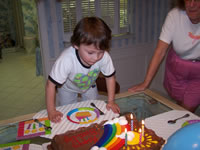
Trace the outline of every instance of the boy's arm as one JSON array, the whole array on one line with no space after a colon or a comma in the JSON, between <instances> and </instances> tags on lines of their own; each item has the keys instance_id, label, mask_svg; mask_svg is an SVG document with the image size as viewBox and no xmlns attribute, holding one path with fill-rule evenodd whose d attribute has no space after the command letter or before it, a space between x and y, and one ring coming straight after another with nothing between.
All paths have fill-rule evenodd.
<instances>
[{"instance_id":1,"label":"boy's arm","mask_svg":"<svg viewBox=\"0 0 200 150\"><path fill-rule=\"evenodd\" d=\"M120 109L118 105L114 102L115 96L115 86L116 80L115 82L115 77L114 75L110 77L107 77L106 79L106 83L108 94L108 102L107 106L106 106L108 110L111 109L112 109L113 112L118 113L120 112Z\"/></svg>"},{"instance_id":2,"label":"boy's arm","mask_svg":"<svg viewBox=\"0 0 200 150\"><path fill-rule=\"evenodd\" d=\"M49 80L47 80L46 87L46 105L49 119L53 122L59 122L61 121L61 117L64 115L62 113L56 110L55 102L56 92L56 85Z\"/></svg>"}]
</instances>

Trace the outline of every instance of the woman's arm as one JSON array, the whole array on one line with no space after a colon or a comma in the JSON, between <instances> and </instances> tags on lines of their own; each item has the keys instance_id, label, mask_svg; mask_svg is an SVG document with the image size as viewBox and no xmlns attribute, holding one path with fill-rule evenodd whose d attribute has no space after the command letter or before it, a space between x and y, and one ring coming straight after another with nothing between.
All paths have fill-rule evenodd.
<instances>
[{"instance_id":1,"label":"woman's arm","mask_svg":"<svg viewBox=\"0 0 200 150\"><path fill-rule=\"evenodd\" d=\"M166 54L167 50L169 46L170 45L166 43L160 40L159 40L153 56L149 65L148 68L147 75L146 73L145 80L143 82L128 89L128 91L133 92L137 92L145 90L150 84L154 77L163 59Z\"/></svg>"}]
</instances>

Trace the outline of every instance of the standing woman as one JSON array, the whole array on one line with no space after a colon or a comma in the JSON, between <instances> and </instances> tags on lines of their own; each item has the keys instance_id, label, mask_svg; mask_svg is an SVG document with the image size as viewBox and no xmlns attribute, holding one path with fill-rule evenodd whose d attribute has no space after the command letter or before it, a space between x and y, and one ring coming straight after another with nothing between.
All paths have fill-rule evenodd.
<instances>
[{"instance_id":1,"label":"standing woman","mask_svg":"<svg viewBox=\"0 0 200 150\"><path fill-rule=\"evenodd\" d=\"M200 104L200 0L176 0L176 7L169 12L167 16L160 35L158 43L151 61L149 65L145 80L141 83L130 88L129 91L132 92L136 92L145 90L149 86L155 75L159 66L167 52L168 48L169 50L166 62L164 86L171 97L176 100L178 104L182 106L193 113Z\"/></svg>"}]
</instances>

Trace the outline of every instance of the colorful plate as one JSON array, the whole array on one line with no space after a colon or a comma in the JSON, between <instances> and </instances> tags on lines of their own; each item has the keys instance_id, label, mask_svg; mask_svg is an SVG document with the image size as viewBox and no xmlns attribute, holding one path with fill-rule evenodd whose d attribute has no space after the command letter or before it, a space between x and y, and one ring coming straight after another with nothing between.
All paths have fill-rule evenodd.
<instances>
[{"instance_id":1,"label":"colorful plate","mask_svg":"<svg viewBox=\"0 0 200 150\"><path fill-rule=\"evenodd\" d=\"M100 114L98 110L93 108L87 107L80 107L82 108L78 108L71 110L72 111L68 112L67 117L68 120L74 123L79 124L88 124L93 122L98 119Z\"/></svg>"},{"instance_id":2,"label":"colorful plate","mask_svg":"<svg viewBox=\"0 0 200 150\"><path fill-rule=\"evenodd\" d=\"M191 124L195 123L200 122L200 120L196 119L198 120L189 120L183 123L182 126L183 127L184 127Z\"/></svg>"}]
</instances>

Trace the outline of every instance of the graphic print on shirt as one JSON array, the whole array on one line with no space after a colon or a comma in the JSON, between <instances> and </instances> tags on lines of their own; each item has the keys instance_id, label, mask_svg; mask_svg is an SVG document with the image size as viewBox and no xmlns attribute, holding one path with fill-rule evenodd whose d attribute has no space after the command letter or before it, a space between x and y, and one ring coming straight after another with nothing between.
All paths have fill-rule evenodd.
<instances>
[{"instance_id":1,"label":"graphic print on shirt","mask_svg":"<svg viewBox=\"0 0 200 150\"><path fill-rule=\"evenodd\" d=\"M200 35L194 35L193 33L189 32L188 34L191 39L193 39L192 45L193 44L195 44L193 43L197 40L200 40Z\"/></svg>"},{"instance_id":2,"label":"graphic print on shirt","mask_svg":"<svg viewBox=\"0 0 200 150\"><path fill-rule=\"evenodd\" d=\"M74 78L74 80L73 80L77 87L78 87L82 90L86 90L92 86L97 78L100 71L97 69L95 69L91 71L86 75L81 73L76 74Z\"/></svg>"}]
</instances>

